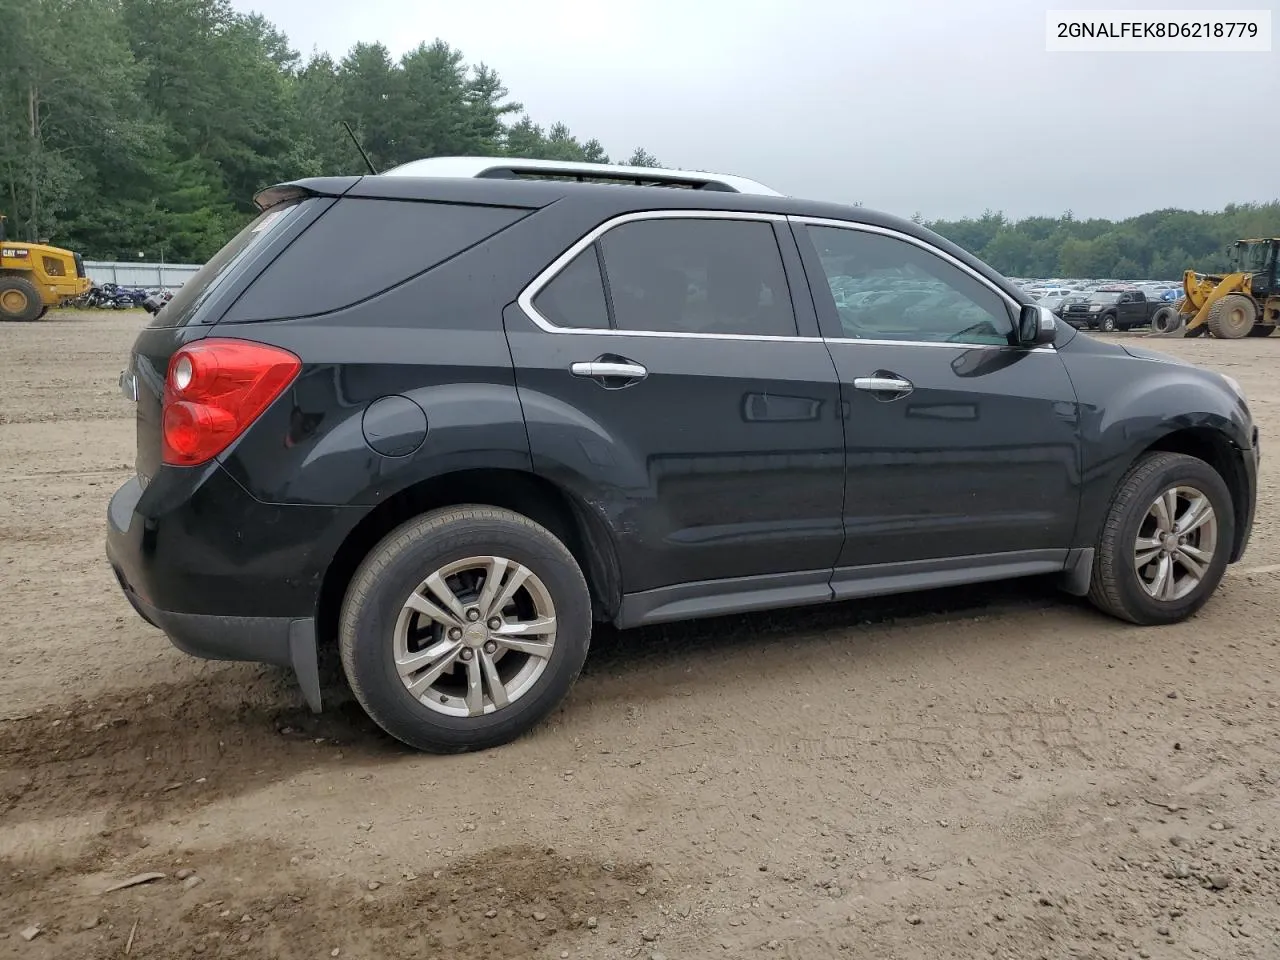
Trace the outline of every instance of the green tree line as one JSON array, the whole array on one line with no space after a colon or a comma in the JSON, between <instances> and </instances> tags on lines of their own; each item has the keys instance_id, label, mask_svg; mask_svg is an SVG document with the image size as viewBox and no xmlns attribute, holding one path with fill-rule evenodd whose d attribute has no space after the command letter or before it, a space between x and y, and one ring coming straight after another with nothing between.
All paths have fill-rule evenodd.
<instances>
[{"instance_id":1,"label":"green tree line","mask_svg":"<svg viewBox=\"0 0 1280 960\"><path fill-rule=\"evenodd\" d=\"M1179 209L1162 209L1118 221L1103 219L1076 219L1070 211L1057 218L1031 217L1012 222L1001 213L988 211L980 217L955 220L926 221L918 215L913 218L975 254L1008 276L1042 278L1082 278L1128 280L1178 280L1187 268L1203 271L1223 270L1228 266L1226 247L1237 239L1280 236L1280 200L1263 203L1228 204L1222 211L1201 212Z\"/></svg>"},{"instance_id":2,"label":"green tree line","mask_svg":"<svg viewBox=\"0 0 1280 960\"><path fill-rule=\"evenodd\" d=\"M0 0L0 205L10 236L53 242L93 257L203 262L253 214L252 196L265 185L306 176L363 173L367 168L341 124L347 121L379 170L418 158L442 155L515 155L550 159L611 162L598 140L578 138L564 123L537 124L512 97L494 68L465 61L462 53L440 40L419 45L396 60L382 44L356 44L340 60L323 53L304 59L276 27L260 16L238 13L224 0ZM658 167L656 159L641 148L618 161Z\"/></svg>"},{"instance_id":3,"label":"green tree line","mask_svg":"<svg viewBox=\"0 0 1280 960\"><path fill-rule=\"evenodd\" d=\"M538 124L513 98L491 65L466 63L462 53L441 40L422 44L395 60L381 44L357 44L338 60L325 53L302 58L282 32L261 16L238 13L224 0L0 0L0 207L13 237L54 242L94 258L204 261L253 213L252 196L265 185L298 177L365 172L364 162L340 124L348 121L379 170L428 155L480 154L610 162L598 139L580 139L562 123ZM1231 205L1216 213L1166 209L1123 220L1032 217L1013 222L1000 213L927 224L1010 275L1174 279L1188 266L1206 270L1224 267L1224 247L1237 238L1280 235L1280 202ZM658 167L658 160L639 147L621 162Z\"/></svg>"}]
</instances>

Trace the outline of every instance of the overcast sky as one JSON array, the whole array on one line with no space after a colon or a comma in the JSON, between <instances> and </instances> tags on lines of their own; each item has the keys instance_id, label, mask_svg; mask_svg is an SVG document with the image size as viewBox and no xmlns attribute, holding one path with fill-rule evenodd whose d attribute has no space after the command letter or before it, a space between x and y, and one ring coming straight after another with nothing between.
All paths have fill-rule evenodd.
<instances>
[{"instance_id":1,"label":"overcast sky","mask_svg":"<svg viewBox=\"0 0 1280 960\"><path fill-rule=\"evenodd\" d=\"M598 138L615 159L642 145L667 165L717 170L754 178L788 194L863 204L901 215L952 218L1000 208L1015 219L1032 214L1122 217L1169 205L1214 210L1229 202L1280 198L1280 53L1196 53L1052 54L1045 51L1045 11L1049 8L1168 8L1177 0L1079 3L1020 0L650 0L640 4L547 0L232 0L237 8L261 12L278 25L305 56L319 48L339 57L357 41L381 41L394 55L438 37L495 70L537 123L565 122L580 139ZM1277 0L1195 0L1182 7L1213 9L1274 8Z\"/></svg>"}]
</instances>

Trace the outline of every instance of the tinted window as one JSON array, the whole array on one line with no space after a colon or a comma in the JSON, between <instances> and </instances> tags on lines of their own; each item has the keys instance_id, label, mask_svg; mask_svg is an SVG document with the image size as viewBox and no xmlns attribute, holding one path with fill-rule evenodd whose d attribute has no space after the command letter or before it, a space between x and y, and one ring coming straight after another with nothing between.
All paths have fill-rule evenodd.
<instances>
[{"instance_id":1,"label":"tinted window","mask_svg":"<svg viewBox=\"0 0 1280 960\"><path fill-rule=\"evenodd\" d=\"M472 205L350 198L340 201L297 238L248 289L235 306L231 318L238 321L310 316L334 311L372 297L447 260L522 218L527 210Z\"/></svg>"},{"instance_id":2,"label":"tinted window","mask_svg":"<svg viewBox=\"0 0 1280 960\"><path fill-rule=\"evenodd\" d=\"M913 244L891 237L852 229L811 227L807 230L818 252L845 336L850 338L1002 344L1008 343L1013 320L1000 297L988 287L936 255Z\"/></svg>"},{"instance_id":3,"label":"tinted window","mask_svg":"<svg viewBox=\"0 0 1280 960\"><path fill-rule=\"evenodd\" d=\"M185 326L195 313L226 277L269 237L283 228L296 217L301 205L295 202L276 206L262 213L247 225L175 291L173 298L152 318L149 325L153 327Z\"/></svg>"},{"instance_id":4,"label":"tinted window","mask_svg":"<svg viewBox=\"0 0 1280 960\"><path fill-rule=\"evenodd\" d=\"M600 242L612 303L614 323L618 330L796 336L797 330L780 254L771 224L763 221L670 218L629 222L607 232Z\"/></svg>"},{"instance_id":5,"label":"tinted window","mask_svg":"<svg viewBox=\"0 0 1280 960\"><path fill-rule=\"evenodd\" d=\"M609 316L599 265L596 247L592 245L582 252L565 268L534 298L533 305L550 322L559 326L575 328L608 328Z\"/></svg>"}]
</instances>

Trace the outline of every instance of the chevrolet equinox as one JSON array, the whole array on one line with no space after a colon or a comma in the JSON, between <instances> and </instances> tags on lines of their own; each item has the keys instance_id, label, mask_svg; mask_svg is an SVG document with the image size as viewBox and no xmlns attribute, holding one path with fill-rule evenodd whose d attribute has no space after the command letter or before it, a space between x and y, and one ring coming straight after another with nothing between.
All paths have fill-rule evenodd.
<instances>
[{"instance_id":1,"label":"chevrolet equinox","mask_svg":"<svg viewBox=\"0 0 1280 960\"><path fill-rule=\"evenodd\" d=\"M1044 574L1108 614L1143 626L1176 623L1199 610L1246 548L1254 518L1259 441L1245 398L1233 379L1146 350L1078 333L970 253L915 223L864 209L795 199L743 178L704 173L482 158L434 158L372 176L307 179L267 189L256 198L261 213L155 313L137 339L119 382L137 417L136 470L108 504L107 557L132 607L188 654L290 666L312 708L319 711L318 650L334 648L358 702L386 732L418 749L445 752L495 747L536 726L565 697L585 661L594 622L636 625Z\"/></svg>"}]
</instances>

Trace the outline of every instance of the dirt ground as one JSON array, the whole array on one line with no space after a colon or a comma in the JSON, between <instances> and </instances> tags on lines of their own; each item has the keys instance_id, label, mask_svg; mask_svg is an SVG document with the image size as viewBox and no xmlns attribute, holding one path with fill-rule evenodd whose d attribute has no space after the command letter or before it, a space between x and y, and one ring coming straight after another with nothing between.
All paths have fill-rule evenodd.
<instances>
[{"instance_id":1,"label":"dirt ground","mask_svg":"<svg viewBox=\"0 0 1280 960\"><path fill-rule=\"evenodd\" d=\"M1195 620L1160 631L1128 627L1033 582L619 633L598 631L586 672L563 708L534 734L501 750L447 759L411 754L383 738L336 687L325 715L313 717L282 670L189 659L135 616L115 588L101 548L106 500L131 469L134 426L114 384L142 317L86 311L0 329L0 958L118 958L620 958L850 958L1273 957L1280 955L1280 758L1278 458L1265 456L1266 438L1280 435L1280 339L1144 341L1234 375L1248 391L1264 437L1263 490L1252 548ZM162 878L106 893L114 883L147 871Z\"/></svg>"}]
</instances>

